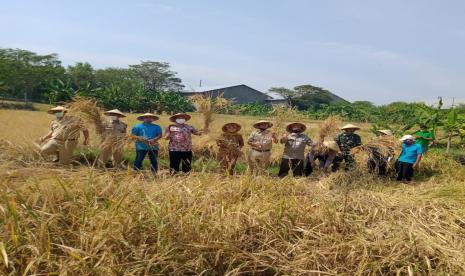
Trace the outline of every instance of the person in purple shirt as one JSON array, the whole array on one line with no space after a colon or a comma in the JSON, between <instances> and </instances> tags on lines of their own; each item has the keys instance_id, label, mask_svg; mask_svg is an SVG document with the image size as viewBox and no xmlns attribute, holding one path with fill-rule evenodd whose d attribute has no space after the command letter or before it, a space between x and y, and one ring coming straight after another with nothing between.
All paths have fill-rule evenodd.
<instances>
[{"instance_id":1,"label":"person in purple shirt","mask_svg":"<svg viewBox=\"0 0 465 276\"><path fill-rule=\"evenodd\" d=\"M412 179L414 172L414 170L418 168L420 163L422 159L423 151L423 145L415 143L415 138L411 135L405 135L399 140L403 142L402 147L402 151L397 161L396 167L397 171L397 180L405 183L409 183Z\"/></svg>"},{"instance_id":2,"label":"person in purple shirt","mask_svg":"<svg viewBox=\"0 0 465 276\"><path fill-rule=\"evenodd\" d=\"M146 155L148 154L151 164L151 169L153 172L157 172L158 168L157 160L159 148L158 140L162 137L162 129L159 125L152 123L160 118L152 113L146 113L136 118L140 121L144 122L136 125L132 129L132 137L137 140L135 144L136 148L136 157L133 168L134 170L138 171L142 169L142 165Z\"/></svg>"}]
</instances>

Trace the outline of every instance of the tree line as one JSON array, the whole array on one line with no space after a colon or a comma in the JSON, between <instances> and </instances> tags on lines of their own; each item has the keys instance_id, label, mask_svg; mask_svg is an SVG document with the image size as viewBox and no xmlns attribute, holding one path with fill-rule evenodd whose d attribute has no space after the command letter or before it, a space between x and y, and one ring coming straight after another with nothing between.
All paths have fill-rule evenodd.
<instances>
[{"instance_id":1,"label":"tree line","mask_svg":"<svg viewBox=\"0 0 465 276\"><path fill-rule=\"evenodd\" d=\"M144 112L151 110L165 111L170 112L189 111L193 108L188 101L179 93L183 87L181 79L177 77L177 73L171 70L169 63L153 61L143 61L139 64L130 65L126 68L113 68L95 69L88 62L81 62L64 67L56 54L41 55L27 50L0 48L0 96L7 98L24 99L25 102L47 102L54 104L68 101L77 96L86 96L94 99L101 105L107 108L118 108L125 111Z\"/></svg>"}]
</instances>

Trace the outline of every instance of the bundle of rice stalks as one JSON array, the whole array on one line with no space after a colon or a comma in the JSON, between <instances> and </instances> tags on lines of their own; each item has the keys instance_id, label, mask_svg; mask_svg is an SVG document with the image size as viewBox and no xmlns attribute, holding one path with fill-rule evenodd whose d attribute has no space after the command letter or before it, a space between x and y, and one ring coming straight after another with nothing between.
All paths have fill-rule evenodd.
<instances>
[{"instance_id":1,"label":"bundle of rice stalks","mask_svg":"<svg viewBox=\"0 0 465 276\"><path fill-rule=\"evenodd\" d=\"M398 145L398 141L392 136L381 136L374 139L373 139L364 144L353 149L351 150L355 153L360 152L364 152L368 154L371 154L376 151L378 153L383 156L393 155Z\"/></svg>"},{"instance_id":2,"label":"bundle of rice stalks","mask_svg":"<svg viewBox=\"0 0 465 276\"><path fill-rule=\"evenodd\" d=\"M319 139L315 144L314 149L313 147L314 152L318 155L323 155L327 154L329 150L323 143L325 139L325 137L332 137L338 133L340 129L339 128L340 124L341 126L341 121L338 117L334 116L330 116L319 124Z\"/></svg>"},{"instance_id":3,"label":"bundle of rice stalks","mask_svg":"<svg viewBox=\"0 0 465 276\"><path fill-rule=\"evenodd\" d=\"M68 116L72 116L84 119L86 121L93 124L95 127L97 134L102 135L104 131L104 125L105 119L102 110L97 106L96 102L86 98L82 97L75 97L72 102L67 106L68 110Z\"/></svg>"},{"instance_id":4,"label":"bundle of rice stalks","mask_svg":"<svg viewBox=\"0 0 465 276\"><path fill-rule=\"evenodd\" d=\"M288 107L281 105L274 105L271 114L274 118L274 123L273 124L276 131L275 132L280 136L285 133L286 122L294 121L298 121L302 119L302 115L298 113L297 109L294 107Z\"/></svg>"},{"instance_id":5,"label":"bundle of rice stalks","mask_svg":"<svg viewBox=\"0 0 465 276\"><path fill-rule=\"evenodd\" d=\"M222 135L217 139L216 140L217 144L221 146L221 150L224 154L229 155L234 155L238 156L242 155L242 152L240 148L237 143L234 142L229 139L227 139L228 133L225 133Z\"/></svg>"},{"instance_id":6,"label":"bundle of rice stalks","mask_svg":"<svg viewBox=\"0 0 465 276\"><path fill-rule=\"evenodd\" d=\"M202 113L204 122L204 126L203 129L205 133L208 133L210 124L213 122L213 114L218 113L222 109L226 108L227 106L231 105L232 101L224 98L223 93L219 95L213 100L210 95L196 95L189 97L189 101L190 100L194 106L197 112Z\"/></svg>"},{"instance_id":7,"label":"bundle of rice stalks","mask_svg":"<svg viewBox=\"0 0 465 276\"><path fill-rule=\"evenodd\" d=\"M320 137L324 137L333 136L338 133L340 129L339 126L341 125L342 121L336 116L329 116L328 118L323 121L319 124L319 135Z\"/></svg>"}]
</instances>

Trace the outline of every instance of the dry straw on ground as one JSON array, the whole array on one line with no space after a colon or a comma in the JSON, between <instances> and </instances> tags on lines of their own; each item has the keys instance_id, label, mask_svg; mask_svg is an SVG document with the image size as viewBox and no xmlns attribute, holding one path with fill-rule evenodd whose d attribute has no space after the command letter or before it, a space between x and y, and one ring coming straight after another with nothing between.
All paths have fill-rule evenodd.
<instances>
[{"instance_id":1,"label":"dry straw on ground","mask_svg":"<svg viewBox=\"0 0 465 276\"><path fill-rule=\"evenodd\" d=\"M199 274L222 275L245 274L272 275L276 274L299 275L412 275L461 275L465 273L465 215L463 202L446 199L439 195L452 189L463 192L464 169L450 161L445 164L441 157L433 156L426 165L429 170L439 165L446 171L453 168L457 173L450 175L438 171L438 177L421 184L421 189L414 186L397 186L358 171L351 173L337 173L326 179L276 179L260 176L223 177L216 174L193 174L187 177L157 177L141 174L103 172L85 168L73 172L45 167L1 167L0 234L3 245L0 256L0 274L5 275L57 274L80 275L120 275ZM440 178L447 187L436 183Z\"/></svg>"},{"instance_id":2,"label":"dry straw on ground","mask_svg":"<svg viewBox=\"0 0 465 276\"><path fill-rule=\"evenodd\" d=\"M161 275L172 274L237 275L457 275L465 275L465 168L442 154L431 151L426 157L414 184L405 185L371 175L362 170L332 174L328 178L320 175L300 179L245 175L230 177L195 171L189 176L170 177L164 172L157 176L129 171L109 172L85 166L68 169L37 161L34 152L29 151L32 139L23 141L23 137L35 137L46 131L51 117L45 113L23 119L19 114L32 114L27 112L5 114L0 120L11 132L1 134L0 149L0 275ZM241 124L249 132L254 118L239 117ZM30 126L34 122L29 132L15 132L16 128ZM200 124L201 119L194 114L192 123ZM217 121L212 124L219 129L223 122ZM225 122L232 118L218 115ZM168 123L168 118L163 116L162 121ZM135 123L135 115L128 119Z\"/></svg>"}]
</instances>

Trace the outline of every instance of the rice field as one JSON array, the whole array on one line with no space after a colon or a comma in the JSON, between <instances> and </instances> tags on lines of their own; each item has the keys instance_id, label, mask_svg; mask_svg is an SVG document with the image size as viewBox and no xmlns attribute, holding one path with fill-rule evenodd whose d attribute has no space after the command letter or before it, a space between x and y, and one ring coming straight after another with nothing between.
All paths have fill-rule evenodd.
<instances>
[{"instance_id":1,"label":"rice field","mask_svg":"<svg viewBox=\"0 0 465 276\"><path fill-rule=\"evenodd\" d=\"M240 116L216 115L211 123L209 136L194 137L195 157L200 164L191 175L170 177L164 168L157 176L148 172L136 173L130 170L116 171L99 169L85 163L68 168L63 168L39 159L34 153L34 142L48 131L52 116L42 111L24 111L0 110L0 275L239 275L465 275L465 168L440 152L432 151L426 157L414 184L407 185L367 174L363 166L351 172L340 172L327 176L320 172L308 178L278 178L266 175L255 177L245 174L224 176L201 165L209 163L215 150L212 142L225 122L237 122L243 125L241 132L246 138L252 130L252 123L259 118ZM307 120L307 134L316 139L320 122ZM201 128L204 123L202 116L193 113L192 125ZM362 125L362 140L370 140L369 125ZM136 123L135 115L131 114L124 120L130 127ZM273 158L278 161L283 147L274 147ZM168 116L163 115L158 123L163 127L169 125ZM90 147L97 147L98 141L93 130ZM133 144L126 148L127 155L133 155Z\"/></svg>"}]
</instances>

